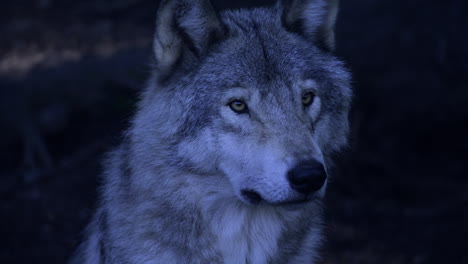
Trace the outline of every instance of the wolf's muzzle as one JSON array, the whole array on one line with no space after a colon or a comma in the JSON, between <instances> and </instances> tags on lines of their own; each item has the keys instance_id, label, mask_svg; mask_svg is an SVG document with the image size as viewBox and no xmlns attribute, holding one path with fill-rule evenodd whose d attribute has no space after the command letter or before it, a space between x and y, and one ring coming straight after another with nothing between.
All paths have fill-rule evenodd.
<instances>
[{"instance_id":1,"label":"wolf's muzzle","mask_svg":"<svg viewBox=\"0 0 468 264\"><path fill-rule=\"evenodd\" d=\"M317 191L324 185L327 175L323 164L315 160L309 160L298 163L294 168L289 171L287 176L290 184L291 188L300 193L305 194L309 194L313 192Z\"/></svg>"}]
</instances>

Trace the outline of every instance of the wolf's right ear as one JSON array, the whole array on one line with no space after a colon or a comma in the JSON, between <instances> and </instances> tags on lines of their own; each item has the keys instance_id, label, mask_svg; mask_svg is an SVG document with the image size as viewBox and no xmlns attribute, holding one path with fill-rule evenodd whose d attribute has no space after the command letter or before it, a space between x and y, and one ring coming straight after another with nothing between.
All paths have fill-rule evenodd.
<instances>
[{"instance_id":1,"label":"wolf's right ear","mask_svg":"<svg viewBox=\"0 0 468 264\"><path fill-rule=\"evenodd\" d=\"M339 0L279 0L278 3L282 11L282 22L286 29L292 32L295 32L313 41L321 47L330 51L334 50L335 44L334 27L338 11Z\"/></svg>"},{"instance_id":2,"label":"wolf's right ear","mask_svg":"<svg viewBox=\"0 0 468 264\"><path fill-rule=\"evenodd\" d=\"M157 68L163 72L170 70L178 61L183 55L191 55L195 57L203 56L211 44L224 36L224 27L217 13L214 9L209 0L162 0L158 9L154 45L154 50Z\"/></svg>"}]
</instances>

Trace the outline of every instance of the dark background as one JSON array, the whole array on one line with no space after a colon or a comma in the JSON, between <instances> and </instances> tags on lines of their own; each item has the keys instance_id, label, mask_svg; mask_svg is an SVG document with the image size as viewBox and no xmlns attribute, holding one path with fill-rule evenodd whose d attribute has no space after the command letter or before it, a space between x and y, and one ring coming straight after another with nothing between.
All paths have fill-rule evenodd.
<instances>
[{"instance_id":1,"label":"dark background","mask_svg":"<svg viewBox=\"0 0 468 264\"><path fill-rule=\"evenodd\" d=\"M329 187L327 212L328 218L328 241L324 253L328 264L452 263L468 263L468 180L467 176L468 130L468 2L461 0L343 0L337 28L338 56L344 59L354 75L355 100L351 117L352 123L351 146L341 157L335 178ZM91 216L95 203L103 153L119 142L119 136L132 114L137 94L150 70L151 45L157 2L150 0L59 0L7 0L0 3L0 213L0 263L64 263L80 239L80 234ZM271 1L220 1L214 1L217 8L246 7Z\"/></svg>"}]
</instances>

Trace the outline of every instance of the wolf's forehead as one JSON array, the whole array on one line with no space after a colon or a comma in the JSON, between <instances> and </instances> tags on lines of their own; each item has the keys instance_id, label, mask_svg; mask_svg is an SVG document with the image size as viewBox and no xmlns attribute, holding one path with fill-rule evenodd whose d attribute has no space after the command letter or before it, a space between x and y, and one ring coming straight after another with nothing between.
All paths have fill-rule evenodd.
<instances>
[{"instance_id":1,"label":"wolf's forehead","mask_svg":"<svg viewBox=\"0 0 468 264\"><path fill-rule=\"evenodd\" d=\"M288 32L282 25L278 18L270 13L268 17L262 18L263 11L248 13L244 15L235 14L227 21L230 33L229 37L226 41L227 45L223 45L223 53L228 52L233 55L230 62L230 66L236 65L241 72L240 74L255 81L264 83L274 81L284 81L297 79L302 72L307 70L311 56L311 51L310 47L305 40L293 33Z\"/></svg>"},{"instance_id":2,"label":"wolf's forehead","mask_svg":"<svg viewBox=\"0 0 468 264\"><path fill-rule=\"evenodd\" d=\"M211 60L204 65L204 71L218 72L217 76L213 76L213 80L218 80L224 83L223 87L242 87L246 88L250 86L262 87L268 84L275 83L288 80L285 70L281 70L281 65L278 64L276 60L271 58L269 52L263 53L262 50L261 44L250 41L238 43L233 42L236 46L226 43L225 50L219 50L220 54L215 54Z\"/></svg>"},{"instance_id":3,"label":"wolf's forehead","mask_svg":"<svg viewBox=\"0 0 468 264\"><path fill-rule=\"evenodd\" d=\"M323 69L326 59L318 48L304 38L297 34L288 31L284 28L278 15L273 13L277 11L259 9L261 10L232 12L225 13L223 20L229 32L226 38L219 43L209 54L207 59L203 61L197 76L210 84L215 91L228 90L232 87L241 87L258 90L264 95L271 94L285 98L296 95L298 91L308 87L300 87L300 82L311 79L321 84L326 74ZM317 89L323 85L315 85Z\"/></svg>"}]
</instances>

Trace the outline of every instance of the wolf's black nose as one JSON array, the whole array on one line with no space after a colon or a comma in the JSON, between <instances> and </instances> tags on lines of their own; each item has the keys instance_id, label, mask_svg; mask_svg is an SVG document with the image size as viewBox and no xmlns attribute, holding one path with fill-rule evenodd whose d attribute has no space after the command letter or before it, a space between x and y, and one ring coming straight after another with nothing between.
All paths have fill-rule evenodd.
<instances>
[{"instance_id":1,"label":"wolf's black nose","mask_svg":"<svg viewBox=\"0 0 468 264\"><path fill-rule=\"evenodd\" d=\"M308 194L312 192L317 191L322 187L325 182L327 175L324 166L319 162L315 160L309 160L298 164L292 169L288 173L288 178L291 188L299 192L304 194Z\"/></svg>"}]
</instances>

